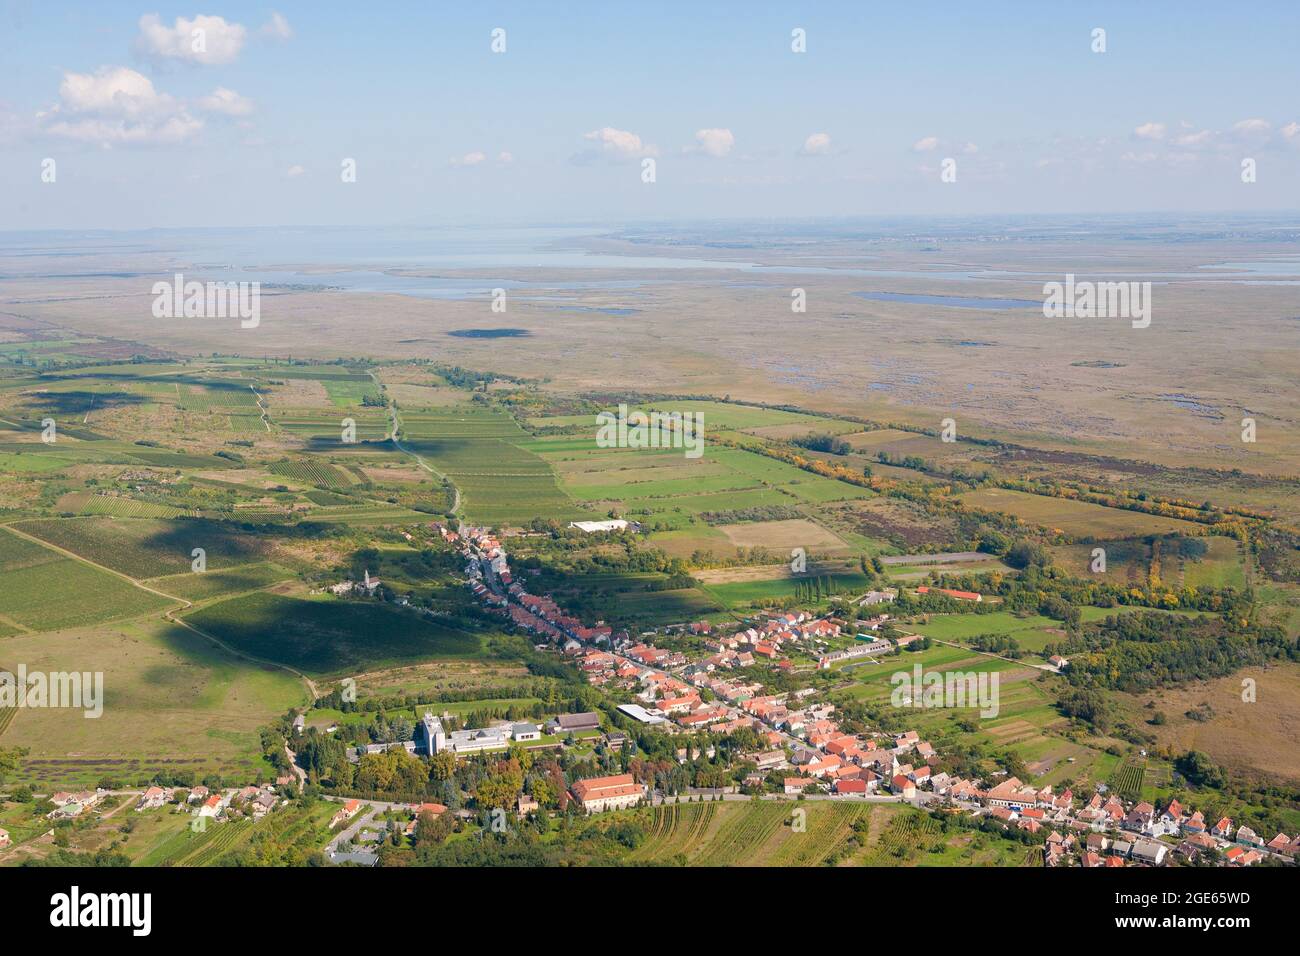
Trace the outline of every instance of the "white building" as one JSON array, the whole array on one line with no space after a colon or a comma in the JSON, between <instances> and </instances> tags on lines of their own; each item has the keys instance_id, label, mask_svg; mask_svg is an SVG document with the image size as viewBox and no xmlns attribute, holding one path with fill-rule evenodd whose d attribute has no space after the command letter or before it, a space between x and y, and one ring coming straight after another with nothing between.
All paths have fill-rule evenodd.
<instances>
[{"instance_id":1,"label":"white building","mask_svg":"<svg viewBox=\"0 0 1300 956\"><path fill-rule=\"evenodd\" d=\"M577 528L587 533L606 532L626 529L629 525L628 521L621 519L612 519L601 521L576 521L570 523L570 527Z\"/></svg>"}]
</instances>

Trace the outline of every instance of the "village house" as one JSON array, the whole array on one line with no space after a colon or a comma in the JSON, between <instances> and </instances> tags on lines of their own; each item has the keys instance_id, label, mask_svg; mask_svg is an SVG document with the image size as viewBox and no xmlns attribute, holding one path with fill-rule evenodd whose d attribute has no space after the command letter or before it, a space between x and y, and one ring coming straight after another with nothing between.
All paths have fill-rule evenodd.
<instances>
[{"instance_id":1,"label":"village house","mask_svg":"<svg viewBox=\"0 0 1300 956\"><path fill-rule=\"evenodd\" d=\"M785 795L797 795L802 793L808 788L817 785L818 781L815 778L802 776L786 777L783 781L783 787Z\"/></svg>"},{"instance_id":2,"label":"village house","mask_svg":"<svg viewBox=\"0 0 1300 956\"><path fill-rule=\"evenodd\" d=\"M1155 818L1155 808L1150 803L1143 801L1134 806L1125 818L1122 825L1124 829L1140 832L1146 832L1151 828Z\"/></svg>"},{"instance_id":3,"label":"village house","mask_svg":"<svg viewBox=\"0 0 1300 956\"><path fill-rule=\"evenodd\" d=\"M198 816L204 818L214 818L219 815L223 807L223 802L220 794L212 794L203 801L198 811Z\"/></svg>"},{"instance_id":4,"label":"village house","mask_svg":"<svg viewBox=\"0 0 1300 956\"><path fill-rule=\"evenodd\" d=\"M332 819L330 825L331 829L340 824L345 822L358 812L361 805L360 801L355 799L348 799L336 813Z\"/></svg>"},{"instance_id":5,"label":"village house","mask_svg":"<svg viewBox=\"0 0 1300 956\"><path fill-rule=\"evenodd\" d=\"M1241 844L1257 846L1263 846L1264 842L1260 836L1251 828L1247 826L1243 826L1237 829L1235 841Z\"/></svg>"},{"instance_id":6,"label":"village house","mask_svg":"<svg viewBox=\"0 0 1300 956\"><path fill-rule=\"evenodd\" d=\"M624 809L640 803L646 795L648 789L643 785L637 784L631 774L616 775L583 779L574 784L571 790L573 796L583 808L590 812L600 812L612 809Z\"/></svg>"},{"instance_id":7,"label":"village house","mask_svg":"<svg viewBox=\"0 0 1300 956\"><path fill-rule=\"evenodd\" d=\"M135 808L137 812L161 807L168 801L168 791L161 787L151 786L142 794Z\"/></svg>"},{"instance_id":8,"label":"village house","mask_svg":"<svg viewBox=\"0 0 1300 956\"><path fill-rule=\"evenodd\" d=\"M1017 777L1009 777L988 791L984 801L991 807L1002 807L1016 811L1038 805L1038 791L1028 788Z\"/></svg>"}]
</instances>

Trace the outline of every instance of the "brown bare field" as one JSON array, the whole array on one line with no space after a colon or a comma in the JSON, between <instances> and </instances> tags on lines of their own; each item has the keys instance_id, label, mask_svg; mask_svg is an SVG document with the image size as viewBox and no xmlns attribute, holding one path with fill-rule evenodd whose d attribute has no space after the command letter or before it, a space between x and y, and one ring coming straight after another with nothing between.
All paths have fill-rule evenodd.
<instances>
[{"instance_id":1,"label":"brown bare field","mask_svg":"<svg viewBox=\"0 0 1300 956\"><path fill-rule=\"evenodd\" d=\"M969 507L1011 514L1030 524L1063 531L1068 534L1098 538L1122 538L1143 535L1197 530L1197 526L1191 522L1129 510L1111 508L1082 501L1038 495L1000 488L984 488L958 496Z\"/></svg>"},{"instance_id":2,"label":"brown bare field","mask_svg":"<svg viewBox=\"0 0 1300 956\"><path fill-rule=\"evenodd\" d=\"M928 515L915 503L893 498L878 497L858 500L828 507L827 513L831 515L836 526L843 525L844 529L871 538L887 540L898 544L906 550L925 545L943 545L952 541L956 532L956 520Z\"/></svg>"},{"instance_id":3,"label":"brown bare field","mask_svg":"<svg viewBox=\"0 0 1300 956\"><path fill-rule=\"evenodd\" d=\"M499 686L511 680L527 678L529 672L523 665L475 660L447 660L431 663L379 670L360 674L355 677L358 694L364 696L406 695L423 692L464 691L486 686Z\"/></svg>"},{"instance_id":4,"label":"brown bare field","mask_svg":"<svg viewBox=\"0 0 1300 956\"><path fill-rule=\"evenodd\" d=\"M1148 728L1156 733L1162 744L1172 744L1177 750L1202 750L1224 766L1242 765L1294 780L1300 780L1300 749L1295 742L1296 728L1300 726L1300 663L1282 663L1263 668L1247 668L1231 676L1143 695L1119 695L1129 705L1135 720L1144 720L1153 712L1144 706L1149 700L1168 717L1166 725ZM1187 717L1186 712L1207 703L1214 715L1204 723ZM1249 678L1256 682L1256 702L1243 702L1242 680Z\"/></svg>"},{"instance_id":5,"label":"brown bare field","mask_svg":"<svg viewBox=\"0 0 1300 956\"><path fill-rule=\"evenodd\" d=\"M782 521L748 522L718 526L718 530L725 534L734 545L741 547L764 547L776 550L787 550L802 546L807 552L844 550L848 547L844 541L832 532L806 519L791 519Z\"/></svg>"},{"instance_id":6,"label":"brown bare field","mask_svg":"<svg viewBox=\"0 0 1300 956\"><path fill-rule=\"evenodd\" d=\"M432 479L430 474L418 468L384 467L374 467L362 466L361 470L372 481L379 483L419 483L428 482Z\"/></svg>"},{"instance_id":7,"label":"brown bare field","mask_svg":"<svg viewBox=\"0 0 1300 956\"><path fill-rule=\"evenodd\" d=\"M694 572L693 576L709 585L742 583L775 580L781 580L792 577L788 563L702 570ZM809 562L808 567L808 575L837 573L845 570L844 562Z\"/></svg>"}]
</instances>

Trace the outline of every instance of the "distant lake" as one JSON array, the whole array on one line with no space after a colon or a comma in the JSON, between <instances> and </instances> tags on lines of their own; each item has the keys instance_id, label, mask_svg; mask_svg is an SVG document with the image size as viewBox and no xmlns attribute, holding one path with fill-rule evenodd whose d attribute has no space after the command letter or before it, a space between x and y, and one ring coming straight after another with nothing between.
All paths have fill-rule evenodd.
<instances>
[{"instance_id":1,"label":"distant lake","mask_svg":"<svg viewBox=\"0 0 1300 956\"><path fill-rule=\"evenodd\" d=\"M488 339L522 337L528 337L532 333L524 329L514 328L489 328L487 329L459 329L450 331L446 334L454 337Z\"/></svg>"},{"instance_id":2,"label":"distant lake","mask_svg":"<svg viewBox=\"0 0 1300 956\"><path fill-rule=\"evenodd\" d=\"M951 307L978 309L995 309L1042 308L1043 301L1006 298L991 298L881 292L854 292L854 296L865 299L877 301L895 301Z\"/></svg>"}]
</instances>

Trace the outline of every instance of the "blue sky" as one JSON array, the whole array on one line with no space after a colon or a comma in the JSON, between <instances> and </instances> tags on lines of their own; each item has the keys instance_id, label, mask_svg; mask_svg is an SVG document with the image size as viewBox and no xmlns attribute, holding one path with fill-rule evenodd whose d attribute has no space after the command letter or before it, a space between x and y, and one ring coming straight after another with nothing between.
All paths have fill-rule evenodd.
<instances>
[{"instance_id":1,"label":"blue sky","mask_svg":"<svg viewBox=\"0 0 1300 956\"><path fill-rule=\"evenodd\" d=\"M640 219L908 214L1274 210L1300 209L1300 67L1294 54L1300 4L995 4L764 3L216 3L202 5L0 1L0 221L4 228L132 228L164 226L482 222L605 222ZM807 53L791 52L791 29L806 30ZM340 182L342 159L356 159L356 183ZM491 52L491 30L505 28L506 53ZM1241 183L1241 161L1255 159L1257 182ZM943 160L955 160L956 182L941 182ZM1091 50L1096 27L1106 30L1106 53ZM642 183L643 160L654 159L656 182ZM204 50L191 49L195 24L206 30ZM45 159L55 160L55 183L40 179Z\"/></svg>"}]
</instances>

